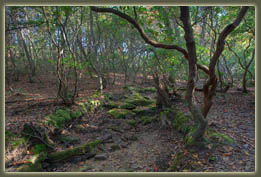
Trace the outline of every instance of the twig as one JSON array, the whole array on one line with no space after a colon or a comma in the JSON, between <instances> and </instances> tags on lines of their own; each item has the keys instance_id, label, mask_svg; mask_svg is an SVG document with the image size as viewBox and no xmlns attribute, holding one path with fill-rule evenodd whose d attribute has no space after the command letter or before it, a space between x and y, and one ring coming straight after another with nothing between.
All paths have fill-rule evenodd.
<instances>
[{"instance_id":1,"label":"twig","mask_svg":"<svg viewBox=\"0 0 261 177\"><path fill-rule=\"evenodd\" d=\"M53 150L55 150L55 147L54 147L50 145L46 142L40 137L35 135L27 134L29 133L22 132L22 134L30 136L34 138L36 138L40 140L42 142L47 146Z\"/></svg>"}]
</instances>

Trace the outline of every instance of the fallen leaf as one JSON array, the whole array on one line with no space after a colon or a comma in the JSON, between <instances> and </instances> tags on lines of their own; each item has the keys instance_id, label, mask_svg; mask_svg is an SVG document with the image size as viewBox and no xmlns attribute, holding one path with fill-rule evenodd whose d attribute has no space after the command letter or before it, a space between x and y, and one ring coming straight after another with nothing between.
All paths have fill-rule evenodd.
<instances>
[{"instance_id":1,"label":"fallen leaf","mask_svg":"<svg viewBox=\"0 0 261 177\"><path fill-rule=\"evenodd\" d=\"M230 153L224 153L223 156L231 156L232 154L232 152L228 152Z\"/></svg>"},{"instance_id":2,"label":"fallen leaf","mask_svg":"<svg viewBox=\"0 0 261 177\"><path fill-rule=\"evenodd\" d=\"M193 158L196 158L194 159L198 158L198 154L194 153L193 155L192 153Z\"/></svg>"},{"instance_id":3,"label":"fallen leaf","mask_svg":"<svg viewBox=\"0 0 261 177\"><path fill-rule=\"evenodd\" d=\"M213 145L214 144L208 144L208 148L211 149L212 149Z\"/></svg>"},{"instance_id":4,"label":"fallen leaf","mask_svg":"<svg viewBox=\"0 0 261 177\"><path fill-rule=\"evenodd\" d=\"M206 159L202 159L202 162L205 166L206 162Z\"/></svg>"},{"instance_id":5,"label":"fallen leaf","mask_svg":"<svg viewBox=\"0 0 261 177\"><path fill-rule=\"evenodd\" d=\"M247 150L246 152L245 150L245 153L248 157L250 155Z\"/></svg>"},{"instance_id":6,"label":"fallen leaf","mask_svg":"<svg viewBox=\"0 0 261 177\"><path fill-rule=\"evenodd\" d=\"M233 147L229 146L228 149L230 151L234 150L233 149Z\"/></svg>"}]
</instances>

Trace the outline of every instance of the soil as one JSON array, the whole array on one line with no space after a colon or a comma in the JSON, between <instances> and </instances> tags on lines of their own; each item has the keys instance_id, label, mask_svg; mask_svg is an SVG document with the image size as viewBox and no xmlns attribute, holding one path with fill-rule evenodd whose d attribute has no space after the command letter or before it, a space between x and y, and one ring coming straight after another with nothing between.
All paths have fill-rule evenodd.
<instances>
[{"instance_id":1,"label":"soil","mask_svg":"<svg viewBox=\"0 0 261 177\"><path fill-rule=\"evenodd\" d=\"M55 172L70 172L74 171L91 172L100 171L104 172L121 171L150 172L169 171L169 166L178 152L183 152L188 161L192 159L197 163L196 168L190 168L191 171L236 172L255 172L255 93L254 88L249 88L249 92L246 94L239 91L236 87L229 89L227 93L221 93L217 92L213 100L213 105L208 116L209 121L209 125L212 129L227 135L231 137L236 143L232 145L221 144L215 148L210 147L196 152L190 152L190 148L184 147L184 136L173 128L163 129L158 121L147 125L138 124L136 128L131 127L122 119L115 119L108 114L106 109L101 109L94 113L87 113L83 116L71 126L64 130L62 134L81 139L76 144L68 144L57 141L58 146L56 150L62 150L72 146L79 145L98 138L110 137L107 142L99 146L96 151L96 157L88 155L76 156L64 162L53 164L43 164L44 171ZM30 122L37 124L46 116L53 113L60 108L65 108L56 98L56 93L55 76L48 76L40 77L42 84L38 82L32 83L28 83L26 76L17 82L12 82L11 85L15 92L10 92L6 87L5 100L5 131L9 130L15 133L20 134L24 124ZM22 153L24 148L13 151L6 149L5 158L6 172L16 171L15 162L23 160L28 156ZM79 97L77 102L84 100L88 96L92 95L98 87L95 77L92 79L82 79L80 89ZM121 94L123 85L120 76L114 85L109 84L104 93ZM189 113L183 101L178 101L174 103L178 109L185 114ZM76 125L85 125L87 131L79 131ZM117 126L122 128L121 132L110 129L111 126ZM202 92L196 92L197 100L202 100ZM178 171L187 171L180 163ZM140 84L142 81L137 80L136 86L146 86ZM180 95L185 95L181 91ZM144 96L152 97L145 94Z\"/></svg>"}]
</instances>

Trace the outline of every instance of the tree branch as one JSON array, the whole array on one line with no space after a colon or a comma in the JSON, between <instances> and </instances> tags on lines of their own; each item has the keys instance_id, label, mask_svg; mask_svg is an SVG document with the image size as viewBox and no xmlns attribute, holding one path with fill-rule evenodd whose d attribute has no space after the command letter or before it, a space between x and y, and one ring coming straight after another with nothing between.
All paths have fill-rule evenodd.
<instances>
[{"instance_id":1,"label":"tree branch","mask_svg":"<svg viewBox=\"0 0 261 177\"><path fill-rule=\"evenodd\" d=\"M139 32L141 36L144 40L147 43L157 48L172 49L174 49L182 53L185 57L186 59L188 56L187 51L183 48L176 45L170 45L159 43L153 40L149 39L149 37L147 36L142 28L134 19L127 15L121 12L111 8L100 8L92 6L91 5L91 10L97 12L103 12L112 13L126 20L134 26Z\"/></svg>"},{"instance_id":2,"label":"tree branch","mask_svg":"<svg viewBox=\"0 0 261 177\"><path fill-rule=\"evenodd\" d=\"M117 10L110 8L100 8L92 6L90 7L92 11L104 13L112 13L126 20L130 23L137 29L141 36L147 44L149 44L157 48L172 49L174 49L178 51L183 54L186 59L188 59L188 55L187 51L183 48L176 45L171 45L159 43L153 40L149 39L149 38L145 33L143 29L137 22L137 21L132 18L126 14L123 13ZM208 74L209 72L207 67L199 64L197 64L198 68L202 70L206 73Z\"/></svg>"}]
</instances>

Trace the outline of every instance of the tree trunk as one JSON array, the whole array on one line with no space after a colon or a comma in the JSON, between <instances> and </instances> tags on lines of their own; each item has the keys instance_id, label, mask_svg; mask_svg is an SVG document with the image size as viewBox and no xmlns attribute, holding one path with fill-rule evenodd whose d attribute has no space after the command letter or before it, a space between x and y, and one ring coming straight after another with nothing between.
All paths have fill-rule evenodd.
<instances>
[{"instance_id":1,"label":"tree trunk","mask_svg":"<svg viewBox=\"0 0 261 177\"><path fill-rule=\"evenodd\" d=\"M96 64L95 71L98 77L99 85L99 91L103 92L104 87L103 82L104 78L103 80L103 73L102 75L101 70L100 63L98 53L98 42L96 40L94 32L93 17L92 11L90 11L90 27L92 39L94 47L94 52ZM96 20L97 22L97 17Z\"/></svg>"},{"instance_id":2,"label":"tree trunk","mask_svg":"<svg viewBox=\"0 0 261 177\"><path fill-rule=\"evenodd\" d=\"M243 93L247 93L248 91L247 92L246 81L247 71L248 71L246 67L243 74L242 84L243 92Z\"/></svg>"},{"instance_id":3,"label":"tree trunk","mask_svg":"<svg viewBox=\"0 0 261 177\"><path fill-rule=\"evenodd\" d=\"M186 96L185 98L188 105L189 111L190 111L193 118L198 124L195 131L191 136L192 143L199 141L201 141L202 138L207 126L207 121L200 110L200 109L196 103L194 96L195 83L197 70L197 63L196 50L195 43L192 26L191 27L190 18L189 7L180 7L181 9L181 14L180 18L183 23L185 34L186 45L187 47L189 58L189 73L187 85Z\"/></svg>"},{"instance_id":4,"label":"tree trunk","mask_svg":"<svg viewBox=\"0 0 261 177\"><path fill-rule=\"evenodd\" d=\"M29 73L29 82L33 82L32 77L35 76L35 65L31 55L29 52L28 47L27 47L25 38L22 28L20 28L19 31L20 36L22 40L22 42L24 49L28 62L31 73L30 75ZM20 20L19 19L19 17L17 17L18 19L16 19L16 22Z\"/></svg>"}]
</instances>

